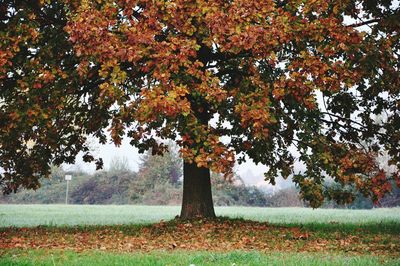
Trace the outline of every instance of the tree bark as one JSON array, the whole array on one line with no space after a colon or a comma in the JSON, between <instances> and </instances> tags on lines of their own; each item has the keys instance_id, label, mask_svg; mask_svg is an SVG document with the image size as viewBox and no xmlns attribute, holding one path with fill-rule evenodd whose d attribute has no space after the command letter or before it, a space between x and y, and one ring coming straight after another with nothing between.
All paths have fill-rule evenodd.
<instances>
[{"instance_id":1,"label":"tree bark","mask_svg":"<svg viewBox=\"0 0 400 266\"><path fill-rule=\"evenodd\" d=\"M214 208L213 204L211 188L210 171L209 169L204 167L200 168L194 163L188 163L184 162L184 173L183 196L181 214L180 218L183 219L211 218L215 218Z\"/></svg>"}]
</instances>

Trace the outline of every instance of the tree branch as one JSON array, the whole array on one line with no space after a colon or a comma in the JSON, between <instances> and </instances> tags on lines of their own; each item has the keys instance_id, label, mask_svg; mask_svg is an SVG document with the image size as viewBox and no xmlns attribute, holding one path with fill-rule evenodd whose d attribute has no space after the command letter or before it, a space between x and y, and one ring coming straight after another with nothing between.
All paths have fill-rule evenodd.
<instances>
[{"instance_id":1,"label":"tree branch","mask_svg":"<svg viewBox=\"0 0 400 266\"><path fill-rule=\"evenodd\" d=\"M345 27L354 27L354 28L363 26L368 25L373 23L377 23L381 21L381 19L370 19L372 20L364 21L348 25Z\"/></svg>"}]
</instances>

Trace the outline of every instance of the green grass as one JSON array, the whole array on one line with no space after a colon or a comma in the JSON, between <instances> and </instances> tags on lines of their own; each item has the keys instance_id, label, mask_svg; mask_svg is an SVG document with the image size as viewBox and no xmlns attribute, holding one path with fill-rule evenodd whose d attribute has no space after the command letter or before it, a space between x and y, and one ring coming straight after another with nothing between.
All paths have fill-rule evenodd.
<instances>
[{"instance_id":1,"label":"green grass","mask_svg":"<svg viewBox=\"0 0 400 266\"><path fill-rule=\"evenodd\" d=\"M91 252L77 253L69 251L25 251L11 250L4 254L0 261L0 265L88 265L139 265L143 266L172 265L225 265L229 266L238 265L288 265L303 266L314 265L358 265L362 266L375 265L400 265L400 258L395 258L364 256L354 256L323 254L311 254L277 253L265 254L258 252L246 252L238 251L227 253L195 252L159 252L126 254L99 252Z\"/></svg>"},{"instance_id":2,"label":"green grass","mask_svg":"<svg viewBox=\"0 0 400 266\"><path fill-rule=\"evenodd\" d=\"M147 224L157 222L161 220L170 220L180 213L180 207L176 206L154 206L114 205L0 205L0 227L31 227L40 225L53 226L96 225L137 224ZM349 228L363 226L375 226L377 230L385 229L385 226L400 228L400 208L384 208L368 210L324 209L294 208L266 208L244 207L217 207L216 212L218 216L224 216L232 218L241 218L260 221L266 221L274 224L289 225L301 225L309 228L324 229L329 224L329 228L342 227L345 223Z\"/></svg>"},{"instance_id":3,"label":"green grass","mask_svg":"<svg viewBox=\"0 0 400 266\"><path fill-rule=\"evenodd\" d=\"M168 220L173 219L179 212L179 208L174 206L146 206L124 205L0 205L0 227L10 226L21 227L29 227L41 225L51 226L92 225L136 224L145 224L157 222L163 219Z\"/></svg>"}]
</instances>

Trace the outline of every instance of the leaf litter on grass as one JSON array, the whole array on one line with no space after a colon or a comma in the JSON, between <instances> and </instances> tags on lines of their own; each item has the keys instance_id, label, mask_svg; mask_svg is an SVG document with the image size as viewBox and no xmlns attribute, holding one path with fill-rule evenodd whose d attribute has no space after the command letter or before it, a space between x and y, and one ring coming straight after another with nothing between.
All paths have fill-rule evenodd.
<instances>
[{"instance_id":1,"label":"leaf litter on grass","mask_svg":"<svg viewBox=\"0 0 400 266\"><path fill-rule=\"evenodd\" d=\"M90 250L113 251L121 252L140 251L148 252L157 250L218 251L230 251L235 250L271 252L279 251L290 252L343 252L357 254L400 256L400 238L398 234L369 232L365 230L356 230L352 232L333 231L329 232L321 232L294 226L279 226L261 222L241 220L219 219L217 220L208 220L186 221L175 220L168 222L162 221L156 224L141 226L126 226L58 227L14 228L3 228L0 233L0 250L15 249L65 249L80 252Z\"/></svg>"}]
</instances>

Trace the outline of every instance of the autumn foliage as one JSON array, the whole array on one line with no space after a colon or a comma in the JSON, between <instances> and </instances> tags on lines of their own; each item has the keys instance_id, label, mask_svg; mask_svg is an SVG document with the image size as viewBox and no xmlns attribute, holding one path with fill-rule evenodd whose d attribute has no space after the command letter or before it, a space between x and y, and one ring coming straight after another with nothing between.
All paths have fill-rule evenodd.
<instances>
[{"instance_id":1,"label":"autumn foliage","mask_svg":"<svg viewBox=\"0 0 400 266\"><path fill-rule=\"evenodd\" d=\"M352 201L356 189L377 200L391 190L391 183L399 174L384 171L375 159L381 151L387 151L391 159L390 163L399 169L400 145L399 9L395 1L267 0L206 1L202 0L69 0L43 1L8 1L0 5L0 146L0 183L5 192L15 191L20 187L37 188L39 177L49 175L49 164L73 163L79 152L83 152L85 161L95 161L87 145L87 136L95 136L102 144L107 141L106 130L110 132L113 142L118 146L125 134L141 152L151 148L154 154L161 154L166 149L161 140L171 139L177 142L184 160L229 176L236 160L241 162L248 158L269 166L265 179L273 184L279 175L286 178L293 173L293 180L301 188L301 196L317 208L328 197L344 202ZM325 178L333 179L342 189L333 190L323 186ZM295 160L304 165L306 170L302 172L293 172Z\"/></svg>"}]
</instances>

